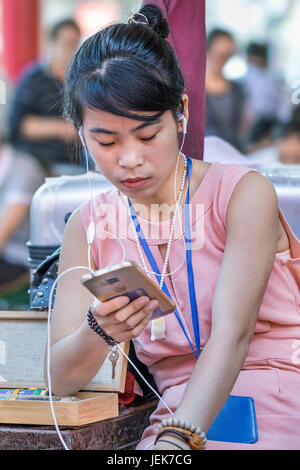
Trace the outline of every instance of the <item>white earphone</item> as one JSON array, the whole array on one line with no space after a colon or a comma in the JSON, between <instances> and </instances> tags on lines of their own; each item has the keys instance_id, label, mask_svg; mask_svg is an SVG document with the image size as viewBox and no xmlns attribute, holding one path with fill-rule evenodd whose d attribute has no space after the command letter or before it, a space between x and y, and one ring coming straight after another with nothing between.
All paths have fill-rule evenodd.
<instances>
[{"instance_id":1,"label":"white earphone","mask_svg":"<svg viewBox=\"0 0 300 470\"><path fill-rule=\"evenodd\" d=\"M79 129L78 133L82 144L85 149L86 147L86 145L83 133L83 128L82 125Z\"/></svg>"},{"instance_id":2,"label":"white earphone","mask_svg":"<svg viewBox=\"0 0 300 470\"><path fill-rule=\"evenodd\" d=\"M50 362L51 362L50 355L51 344L50 335L50 323L52 299L56 285L59 279L68 272L77 269L86 269L93 273L91 266L91 256L90 258L91 246L95 237L95 222L93 210L93 199L91 183L89 175L87 147L83 133L83 129L81 125L78 132L80 139L85 150L88 180L89 184L91 204L90 223L87 232L88 254L88 266L78 266L72 267L62 272L55 281L50 291L48 311L47 332L47 374L48 382L49 400L51 412L56 430L60 440L65 450L69 450L69 449L60 432L56 418L53 404L52 387L51 383ZM131 360L118 345L119 350L126 358L139 375L158 398L165 406L172 416L174 413L163 399L151 385L147 381ZM187 119L181 114L177 117L183 122L183 140L180 151L181 152L187 130ZM125 259L125 250L123 246L123 262ZM122 241L116 237L116 238L122 246ZM150 447L154 443L150 443L146 448ZM183 265L181 265L173 272L175 272ZM176 167L176 173L177 171L177 165Z\"/></svg>"},{"instance_id":3,"label":"white earphone","mask_svg":"<svg viewBox=\"0 0 300 470\"><path fill-rule=\"evenodd\" d=\"M182 117L183 127L183 134L187 134L187 118L186 120L185 116Z\"/></svg>"},{"instance_id":4,"label":"white earphone","mask_svg":"<svg viewBox=\"0 0 300 470\"><path fill-rule=\"evenodd\" d=\"M182 121L183 129L183 135L185 136L187 133L187 120L185 116L181 113L179 113L178 116L179 121Z\"/></svg>"}]
</instances>

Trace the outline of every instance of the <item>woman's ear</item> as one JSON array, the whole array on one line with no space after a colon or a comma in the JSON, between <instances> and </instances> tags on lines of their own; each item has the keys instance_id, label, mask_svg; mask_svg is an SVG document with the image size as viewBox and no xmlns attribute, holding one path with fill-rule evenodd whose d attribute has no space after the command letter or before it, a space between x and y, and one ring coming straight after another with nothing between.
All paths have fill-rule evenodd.
<instances>
[{"instance_id":1,"label":"woman's ear","mask_svg":"<svg viewBox=\"0 0 300 470\"><path fill-rule=\"evenodd\" d=\"M184 94L182 96L182 108L178 115L178 132L181 132L186 133L186 130L189 116L188 105L189 100L188 95ZM184 118L184 119L181 118L185 117Z\"/></svg>"}]
</instances>

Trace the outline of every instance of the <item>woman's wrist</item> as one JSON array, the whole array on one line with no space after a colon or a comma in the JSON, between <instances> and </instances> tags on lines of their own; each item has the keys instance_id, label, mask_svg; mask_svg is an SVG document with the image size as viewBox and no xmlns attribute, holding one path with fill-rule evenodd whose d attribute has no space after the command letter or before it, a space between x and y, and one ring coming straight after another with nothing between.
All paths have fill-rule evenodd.
<instances>
[{"instance_id":1,"label":"woman's wrist","mask_svg":"<svg viewBox=\"0 0 300 470\"><path fill-rule=\"evenodd\" d=\"M87 343L89 346L93 345L93 348L101 349L101 351L104 350L108 355L109 351L109 347L105 340L95 333L89 324L86 317L78 331L80 338L82 334L82 339L83 343Z\"/></svg>"},{"instance_id":2,"label":"woman's wrist","mask_svg":"<svg viewBox=\"0 0 300 470\"><path fill-rule=\"evenodd\" d=\"M156 450L166 450L170 449L175 450L191 450L190 446L179 438L175 436L167 435L163 436L157 440L155 447Z\"/></svg>"},{"instance_id":3,"label":"woman's wrist","mask_svg":"<svg viewBox=\"0 0 300 470\"><path fill-rule=\"evenodd\" d=\"M194 424L181 419L179 419L173 416L172 418L165 419L160 423L157 434L156 443L163 438L163 439L176 438L180 440L183 445L188 449L193 450L201 450L205 449L207 440L205 434L200 427Z\"/></svg>"},{"instance_id":4,"label":"woman's wrist","mask_svg":"<svg viewBox=\"0 0 300 470\"><path fill-rule=\"evenodd\" d=\"M74 394L84 386L91 381L101 367L109 353L109 347L102 338L95 334L88 324L85 318L80 327L75 331L69 335L59 340L51 346L51 362L54 366L52 372L52 385L56 395L63 396Z\"/></svg>"},{"instance_id":5,"label":"woman's wrist","mask_svg":"<svg viewBox=\"0 0 300 470\"><path fill-rule=\"evenodd\" d=\"M87 320L88 324L92 330L104 340L108 346L116 346L119 342L117 341L113 338L105 333L98 323L93 314L91 307L88 309Z\"/></svg>"},{"instance_id":6,"label":"woman's wrist","mask_svg":"<svg viewBox=\"0 0 300 470\"><path fill-rule=\"evenodd\" d=\"M180 422L190 423L195 427L202 430L200 431L204 433L204 435L207 431L208 429L206 426L206 422L204 425L204 420L195 419L195 417L192 413L188 413L186 409L182 409L178 408L175 412L172 418Z\"/></svg>"}]
</instances>

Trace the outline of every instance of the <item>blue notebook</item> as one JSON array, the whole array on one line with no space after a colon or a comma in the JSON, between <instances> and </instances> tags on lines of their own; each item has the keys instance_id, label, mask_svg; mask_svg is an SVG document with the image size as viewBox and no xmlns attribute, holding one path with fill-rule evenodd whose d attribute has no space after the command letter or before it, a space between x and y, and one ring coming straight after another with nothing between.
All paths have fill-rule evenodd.
<instances>
[{"instance_id":1,"label":"blue notebook","mask_svg":"<svg viewBox=\"0 0 300 470\"><path fill-rule=\"evenodd\" d=\"M251 397L238 396L230 395L215 420L212 424L206 435L208 440L227 442L250 444L255 443L258 439L258 434L256 417L254 399Z\"/></svg>"}]
</instances>

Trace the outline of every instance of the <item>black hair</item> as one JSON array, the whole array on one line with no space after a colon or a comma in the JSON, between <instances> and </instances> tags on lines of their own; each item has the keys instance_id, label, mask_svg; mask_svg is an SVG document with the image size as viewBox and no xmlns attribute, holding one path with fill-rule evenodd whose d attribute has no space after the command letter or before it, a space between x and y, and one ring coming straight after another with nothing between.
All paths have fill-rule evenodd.
<instances>
[{"instance_id":1,"label":"black hair","mask_svg":"<svg viewBox=\"0 0 300 470\"><path fill-rule=\"evenodd\" d=\"M300 123L297 121L292 120L282 125L279 130L278 135L279 138L284 139L289 137L293 135L296 135L300 140Z\"/></svg>"},{"instance_id":2,"label":"black hair","mask_svg":"<svg viewBox=\"0 0 300 470\"><path fill-rule=\"evenodd\" d=\"M55 24L50 30L49 35L52 40L55 40L62 29L70 27L74 29L78 32L79 35L81 35L81 32L79 27L77 23L71 18L67 18L60 21Z\"/></svg>"},{"instance_id":3,"label":"black hair","mask_svg":"<svg viewBox=\"0 0 300 470\"><path fill-rule=\"evenodd\" d=\"M249 133L249 142L253 144L257 143L261 140L266 137L274 137L276 133L279 123L275 117L271 116L264 116L258 119L254 124Z\"/></svg>"},{"instance_id":4,"label":"black hair","mask_svg":"<svg viewBox=\"0 0 300 470\"><path fill-rule=\"evenodd\" d=\"M145 121L152 121L168 110L179 112L185 85L181 71L173 50L165 39L169 32L168 24L161 11L156 5L150 4L145 6L126 24L113 24L98 32L86 40L78 50L70 64L67 71L64 92L64 117L73 122L77 130L82 124L82 111L85 106L95 109L99 109L117 115ZM133 112L144 112L143 116Z\"/></svg>"},{"instance_id":5,"label":"black hair","mask_svg":"<svg viewBox=\"0 0 300 470\"><path fill-rule=\"evenodd\" d=\"M268 45L266 44L254 42L250 42L252 43L249 43L246 49L247 56L248 55L253 55L261 58L265 60L269 59L268 58Z\"/></svg>"},{"instance_id":6,"label":"black hair","mask_svg":"<svg viewBox=\"0 0 300 470\"><path fill-rule=\"evenodd\" d=\"M296 122L300 123L300 106L298 105L293 108L292 116L292 120Z\"/></svg>"},{"instance_id":7,"label":"black hair","mask_svg":"<svg viewBox=\"0 0 300 470\"><path fill-rule=\"evenodd\" d=\"M228 31L224 29L219 28L215 28L211 30L207 36L206 45L207 43L207 50L210 49L215 40L216 40L222 37L225 37L233 41L234 41L233 35Z\"/></svg>"}]
</instances>

